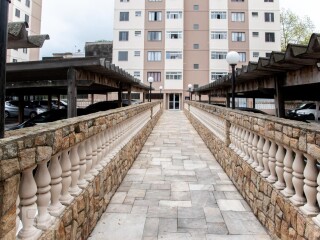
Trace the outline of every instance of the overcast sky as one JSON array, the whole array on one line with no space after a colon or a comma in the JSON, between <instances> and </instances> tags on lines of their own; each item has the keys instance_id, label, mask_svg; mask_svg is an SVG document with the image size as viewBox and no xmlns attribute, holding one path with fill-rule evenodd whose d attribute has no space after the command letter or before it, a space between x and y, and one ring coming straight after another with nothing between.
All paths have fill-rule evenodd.
<instances>
[{"instance_id":1,"label":"overcast sky","mask_svg":"<svg viewBox=\"0 0 320 240\"><path fill-rule=\"evenodd\" d=\"M41 34L50 34L50 40L45 42L41 52L41 56L50 56L54 53L61 52L75 52L78 48L83 52L85 42L101 40L113 40L113 18L114 0L92 0L88 1L80 0L43 0L42 25ZM303 0L303 4L301 0L280 0L280 7L283 8L290 9L295 13L301 16L308 15L316 26L316 31L320 32L320 17L318 17L319 14L320 0ZM257 0L248 0L252 2Z\"/></svg>"}]
</instances>

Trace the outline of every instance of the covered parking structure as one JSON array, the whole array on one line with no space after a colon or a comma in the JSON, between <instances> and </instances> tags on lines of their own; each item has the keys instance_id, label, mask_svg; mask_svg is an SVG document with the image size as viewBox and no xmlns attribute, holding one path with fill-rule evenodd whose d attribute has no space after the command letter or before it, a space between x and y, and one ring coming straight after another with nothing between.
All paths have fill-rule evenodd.
<instances>
[{"instance_id":1,"label":"covered parking structure","mask_svg":"<svg viewBox=\"0 0 320 240\"><path fill-rule=\"evenodd\" d=\"M235 98L274 98L276 105L276 112L277 116L281 117L285 116L285 111L284 102L290 100L317 101L317 106L320 99L320 34L314 33L311 37L308 45L303 45L289 44L284 52L272 52L269 58L260 57L258 62L249 62L249 64L236 69ZM193 90L193 93L200 95L209 95L209 103L212 97L226 97L228 107L232 90L231 73L212 83L205 85Z\"/></svg>"},{"instance_id":2,"label":"covered parking structure","mask_svg":"<svg viewBox=\"0 0 320 240\"><path fill-rule=\"evenodd\" d=\"M77 94L106 94L112 92L118 92L118 96L119 106L121 106L122 98L121 100L122 92L128 92L129 101L130 102L131 91L147 93L150 87L145 85L125 71L102 58L93 57L91 58L55 59L51 60L26 62L12 63L7 64L7 72L6 95L17 96L22 104L24 96L41 95L48 95L49 102L52 95L60 96L61 95L67 95L68 105L68 117L76 117ZM19 115L24 115L22 109Z\"/></svg>"}]
</instances>

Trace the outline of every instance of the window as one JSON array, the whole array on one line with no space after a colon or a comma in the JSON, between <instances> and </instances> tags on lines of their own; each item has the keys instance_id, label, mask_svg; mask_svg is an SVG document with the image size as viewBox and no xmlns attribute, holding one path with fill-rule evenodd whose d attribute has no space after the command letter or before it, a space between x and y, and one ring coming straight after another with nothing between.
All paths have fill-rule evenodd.
<instances>
[{"instance_id":1,"label":"window","mask_svg":"<svg viewBox=\"0 0 320 240\"><path fill-rule=\"evenodd\" d=\"M166 80L182 80L182 72L166 72Z\"/></svg>"},{"instance_id":2,"label":"window","mask_svg":"<svg viewBox=\"0 0 320 240\"><path fill-rule=\"evenodd\" d=\"M120 21L129 21L129 12L120 12Z\"/></svg>"},{"instance_id":3,"label":"window","mask_svg":"<svg viewBox=\"0 0 320 240\"><path fill-rule=\"evenodd\" d=\"M148 61L161 61L161 51L148 51Z\"/></svg>"},{"instance_id":4,"label":"window","mask_svg":"<svg viewBox=\"0 0 320 240\"><path fill-rule=\"evenodd\" d=\"M30 7L30 0L26 0L25 3L26 6L29 7Z\"/></svg>"},{"instance_id":5,"label":"window","mask_svg":"<svg viewBox=\"0 0 320 240\"><path fill-rule=\"evenodd\" d=\"M139 78L141 75L140 76L140 71L134 71L134 76L135 78Z\"/></svg>"},{"instance_id":6,"label":"window","mask_svg":"<svg viewBox=\"0 0 320 240\"><path fill-rule=\"evenodd\" d=\"M199 69L199 64L194 64L193 67L195 69Z\"/></svg>"},{"instance_id":7,"label":"window","mask_svg":"<svg viewBox=\"0 0 320 240\"><path fill-rule=\"evenodd\" d=\"M273 0L264 0L264 2L273 2Z\"/></svg>"},{"instance_id":8,"label":"window","mask_svg":"<svg viewBox=\"0 0 320 240\"><path fill-rule=\"evenodd\" d=\"M167 19L181 19L182 17L182 11L167 11Z\"/></svg>"},{"instance_id":9,"label":"window","mask_svg":"<svg viewBox=\"0 0 320 240\"><path fill-rule=\"evenodd\" d=\"M194 30L198 30L199 28L199 24L193 24L193 28Z\"/></svg>"},{"instance_id":10,"label":"window","mask_svg":"<svg viewBox=\"0 0 320 240\"><path fill-rule=\"evenodd\" d=\"M161 2L163 0L149 0L149 2Z\"/></svg>"},{"instance_id":11,"label":"window","mask_svg":"<svg viewBox=\"0 0 320 240\"><path fill-rule=\"evenodd\" d=\"M244 0L231 0L231 2L244 2Z\"/></svg>"},{"instance_id":12,"label":"window","mask_svg":"<svg viewBox=\"0 0 320 240\"><path fill-rule=\"evenodd\" d=\"M199 9L199 5L193 5L193 9L194 11L198 11Z\"/></svg>"},{"instance_id":13,"label":"window","mask_svg":"<svg viewBox=\"0 0 320 240\"><path fill-rule=\"evenodd\" d=\"M23 53L26 54L27 54L28 50L27 48L23 48Z\"/></svg>"},{"instance_id":14,"label":"window","mask_svg":"<svg viewBox=\"0 0 320 240\"><path fill-rule=\"evenodd\" d=\"M224 76L225 76L229 74L226 72L211 72L211 80L214 81L215 81L223 77Z\"/></svg>"},{"instance_id":15,"label":"window","mask_svg":"<svg viewBox=\"0 0 320 240\"><path fill-rule=\"evenodd\" d=\"M270 12L265 12L265 22L274 22L274 13Z\"/></svg>"},{"instance_id":16,"label":"window","mask_svg":"<svg viewBox=\"0 0 320 240\"><path fill-rule=\"evenodd\" d=\"M136 56L136 57L140 56L140 51L134 51L134 56Z\"/></svg>"},{"instance_id":17,"label":"window","mask_svg":"<svg viewBox=\"0 0 320 240\"><path fill-rule=\"evenodd\" d=\"M162 12L160 11L151 11L153 12L149 12L149 21L161 21L162 17Z\"/></svg>"},{"instance_id":18,"label":"window","mask_svg":"<svg viewBox=\"0 0 320 240\"><path fill-rule=\"evenodd\" d=\"M167 31L167 38L172 39L181 39L182 37L182 31Z\"/></svg>"},{"instance_id":19,"label":"window","mask_svg":"<svg viewBox=\"0 0 320 240\"><path fill-rule=\"evenodd\" d=\"M166 51L166 59L182 59L182 51Z\"/></svg>"},{"instance_id":20,"label":"window","mask_svg":"<svg viewBox=\"0 0 320 240\"><path fill-rule=\"evenodd\" d=\"M270 58L271 54L272 53L265 53L265 56L269 58Z\"/></svg>"},{"instance_id":21,"label":"window","mask_svg":"<svg viewBox=\"0 0 320 240\"><path fill-rule=\"evenodd\" d=\"M244 22L245 20L245 16L244 12L232 12L231 15L231 21L236 22Z\"/></svg>"},{"instance_id":22,"label":"window","mask_svg":"<svg viewBox=\"0 0 320 240\"><path fill-rule=\"evenodd\" d=\"M135 16L137 17L141 17L141 11L135 11Z\"/></svg>"},{"instance_id":23,"label":"window","mask_svg":"<svg viewBox=\"0 0 320 240\"><path fill-rule=\"evenodd\" d=\"M140 37L141 35L141 31L135 31L135 35L136 37Z\"/></svg>"},{"instance_id":24,"label":"window","mask_svg":"<svg viewBox=\"0 0 320 240\"><path fill-rule=\"evenodd\" d=\"M162 37L161 36L162 34L161 33L163 32L159 31L149 31L148 34L148 40L151 41L161 41Z\"/></svg>"},{"instance_id":25,"label":"window","mask_svg":"<svg viewBox=\"0 0 320 240\"><path fill-rule=\"evenodd\" d=\"M225 31L215 31L211 32L211 39L227 39L227 32Z\"/></svg>"},{"instance_id":26,"label":"window","mask_svg":"<svg viewBox=\"0 0 320 240\"><path fill-rule=\"evenodd\" d=\"M258 12L252 12L252 17L258 17Z\"/></svg>"},{"instance_id":27,"label":"window","mask_svg":"<svg viewBox=\"0 0 320 240\"><path fill-rule=\"evenodd\" d=\"M239 52L239 61L242 62L246 62L246 53L244 52Z\"/></svg>"},{"instance_id":28,"label":"window","mask_svg":"<svg viewBox=\"0 0 320 240\"><path fill-rule=\"evenodd\" d=\"M161 72L147 72L147 80L149 77L153 77L155 83L156 82L161 82Z\"/></svg>"},{"instance_id":29,"label":"window","mask_svg":"<svg viewBox=\"0 0 320 240\"><path fill-rule=\"evenodd\" d=\"M129 33L128 31L120 31L119 34L119 41L128 41Z\"/></svg>"},{"instance_id":30,"label":"window","mask_svg":"<svg viewBox=\"0 0 320 240\"><path fill-rule=\"evenodd\" d=\"M211 12L211 19L226 19L226 12Z\"/></svg>"},{"instance_id":31,"label":"window","mask_svg":"<svg viewBox=\"0 0 320 240\"><path fill-rule=\"evenodd\" d=\"M119 51L118 54L118 61L128 61L128 51Z\"/></svg>"},{"instance_id":32,"label":"window","mask_svg":"<svg viewBox=\"0 0 320 240\"><path fill-rule=\"evenodd\" d=\"M245 33L243 32L232 32L232 41L235 42L241 42L245 41Z\"/></svg>"},{"instance_id":33,"label":"window","mask_svg":"<svg viewBox=\"0 0 320 240\"><path fill-rule=\"evenodd\" d=\"M193 49L199 49L199 44L193 44Z\"/></svg>"},{"instance_id":34,"label":"window","mask_svg":"<svg viewBox=\"0 0 320 240\"><path fill-rule=\"evenodd\" d=\"M275 42L275 33L271 32L266 32L265 35L265 41L268 42Z\"/></svg>"},{"instance_id":35,"label":"window","mask_svg":"<svg viewBox=\"0 0 320 240\"><path fill-rule=\"evenodd\" d=\"M129 0L120 0L120 2L129 2Z\"/></svg>"},{"instance_id":36,"label":"window","mask_svg":"<svg viewBox=\"0 0 320 240\"><path fill-rule=\"evenodd\" d=\"M259 52L253 52L253 56L254 58L258 58L259 56Z\"/></svg>"},{"instance_id":37,"label":"window","mask_svg":"<svg viewBox=\"0 0 320 240\"><path fill-rule=\"evenodd\" d=\"M29 23L29 15L25 14L25 22Z\"/></svg>"},{"instance_id":38,"label":"window","mask_svg":"<svg viewBox=\"0 0 320 240\"><path fill-rule=\"evenodd\" d=\"M211 59L217 59L221 60L222 59L226 59L227 52L213 51L211 53Z\"/></svg>"},{"instance_id":39,"label":"window","mask_svg":"<svg viewBox=\"0 0 320 240\"><path fill-rule=\"evenodd\" d=\"M14 63L18 62L18 60L14 58L12 60L13 64Z\"/></svg>"},{"instance_id":40,"label":"window","mask_svg":"<svg viewBox=\"0 0 320 240\"><path fill-rule=\"evenodd\" d=\"M259 32L252 32L252 36L255 37L259 37Z\"/></svg>"},{"instance_id":41,"label":"window","mask_svg":"<svg viewBox=\"0 0 320 240\"><path fill-rule=\"evenodd\" d=\"M16 17L20 17L20 10L19 9L15 9L15 15Z\"/></svg>"}]
</instances>

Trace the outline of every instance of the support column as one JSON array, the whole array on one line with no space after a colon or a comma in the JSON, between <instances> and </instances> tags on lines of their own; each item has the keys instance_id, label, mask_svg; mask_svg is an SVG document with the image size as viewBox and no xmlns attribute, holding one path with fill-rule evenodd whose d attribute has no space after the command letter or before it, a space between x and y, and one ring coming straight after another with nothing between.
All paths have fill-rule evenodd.
<instances>
[{"instance_id":1,"label":"support column","mask_svg":"<svg viewBox=\"0 0 320 240\"><path fill-rule=\"evenodd\" d=\"M145 103L146 96L144 91L142 94L143 96L143 103Z\"/></svg>"},{"instance_id":2,"label":"support column","mask_svg":"<svg viewBox=\"0 0 320 240\"><path fill-rule=\"evenodd\" d=\"M91 104L95 103L94 102L94 94L91 94Z\"/></svg>"},{"instance_id":3,"label":"support column","mask_svg":"<svg viewBox=\"0 0 320 240\"><path fill-rule=\"evenodd\" d=\"M275 94L274 99L275 97L276 116L279 117L285 117L285 107L283 95L283 83L286 77L286 75L279 75L275 77Z\"/></svg>"},{"instance_id":4,"label":"support column","mask_svg":"<svg viewBox=\"0 0 320 240\"><path fill-rule=\"evenodd\" d=\"M52 96L50 93L48 96L48 110L52 110Z\"/></svg>"},{"instance_id":5,"label":"support column","mask_svg":"<svg viewBox=\"0 0 320 240\"><path fill-rule=\"evenodd\" d=\"M77 96L76 77L76 70L73 68L69 68L68 71L67 75L68 87L68 97L67 95L68 101L68 118L75 117L77 116L76 107L77 100Z\"/></svg>"},{"instance_id":6,"label":"support column","mask_svg":"<svg viewBox=\"0 0 320 240\"><path fill-rule=\"evenodd\" d=\"M226 107L230 108L230 96L227 92L226 99Z\"/></svg>"},{"instance_id":7,"label":"support column","mask_svg":"<svg viewBox=\"0 0 320 240\"><path fill-rule=\"evenodd\" d=\"M122 86L121 82L119 87L118 94L118 107L122 107Z\"/></svg>"},{"instance_id":8,"label":"support column","mask_svg":"<svg viewBox=\"0 0 320 240\"><path fill-rule=\"evenodd\" d=\"M19 107L18 122L20 123L24 122L24 97L23 95L19 95L18 98L18 109Z\"/></svg>"},{"instance_id":9,"label":"support column","mask_svg":"<svg viewBox=\"0 0 320 240\"><path fill-rule=\"evenodd\" d=\"M7 28L8 22L8 10L10 1L8 0L0 0L0 138L4 138L5 118L5 104L6 82L6 66L7 46L8 32Z\"/></svg>"},{"instance_id":10,"label":"support column","mask_svg":"<svg viewBox=\"0 0 320 240\"><path fill-rule=\"evenodd\" d=\"M199 92L199 102L201 102L201 94Z\"/></svg>"},{"instance_id":11,"label":"support column","mask_svg":"<svg viewBox=\"0 0 320 240\"><path fill-rule=\"evenodd\" d=\"M208 104L211 104L211 97L209 93L208 96Z\"/></svg>"},{"instance_id":12,"label":"support column","mask_svg":"<svg viewBox=\"0 0 320 240\"><path fill-rule=\"evenodd\" d=\"M319 115L319 101L316 101L315 105L316 104L315 118L315 121L318 122L319 120L318 121Z\"/></svg>"},{"instance_id":13,"label":"support column","mask_svg":"<svg viewBox=\"0 0 320 240\"><path fill-rule=\"evenodd\" d=\"M252 107L255 108L256 108L256 101L255 100L257 99L253 98L252 101Z\"/></svg>"},{"instance_id":14,"label":"support column","mask_svg":"<svg viewBox=\"0 0 320 240\"><path fill-rule=\"evenodd\" d=\"M128 106L132 105L131 104L131 87L129 87L128 92Z\"/></svg>"}]
</instances>

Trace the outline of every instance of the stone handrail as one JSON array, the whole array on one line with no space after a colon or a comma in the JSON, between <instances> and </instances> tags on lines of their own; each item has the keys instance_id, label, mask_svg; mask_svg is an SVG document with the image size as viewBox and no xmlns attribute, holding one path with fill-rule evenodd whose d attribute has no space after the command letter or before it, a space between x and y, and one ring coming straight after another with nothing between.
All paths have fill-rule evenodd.
<instances>
[{"instance_id":1,"label":"stone handrail","mask_svg":"<svg viewBox=\"0 0 320 240\"><path fill-rule=\"evenodd\" d=\"M320 216L319 212L320 200L320 176L319 172L320 150L320 128L315 125L277 118L272 116L245 112L212 105L188 101L185 111L191 121L214 154L250 205L258 217L266 226L273 235L280 237L289 236L289 228L291 236L295 235L309 239L318 239L320 235ZM224 134L220 134L221 126L211 123L224 118ZM308 227L308 231L298 226L297 221L304 223L304 228ZM227 141L220 137L227 136ZM228 155L231 159L223 159ZM275 221L275 227L270 223ZM202 114L195 114L198 110ZM208 131L203 131L204 126ZM208 114L215 116L210 118ZM212 134L208 135L209 130Z\"/></svg>"},{"instance_id":2,"label":"stone handrail","mask_svg":"<svg viewBox=\"0 0 320 240\"><path fill-rule=\"evenodd\" d=\"M119 157L125 147L129 146L127 151L137 151L140 144L132 143L137 136L158 116L162 107L160 102L152 102L88 115L47 124L43 126L29 128L8 132L6 137L0 141L0 226L0 239L14 239L14 235L19 239L46 239L53 225L57 224L58 219L62 221L69 209L73 209L79 198L84 196L88 190L88 185L93 186L102 179L102 185L108 178L115 184L119 184L130 166L128 159ZM116 169L115 174L110 170L116 166L117 162L121 162L127 169ZM108 172L112 176L105 176L106 168ZM98 192L99 197L106 198ZM100 209L96 208L100 215ZM86 231L85 235L91 233Z\"/></svg>"}]
</instances>

